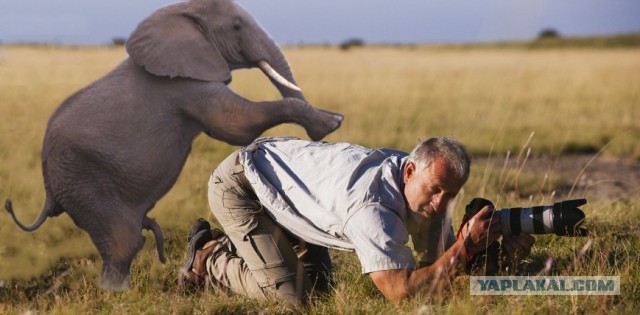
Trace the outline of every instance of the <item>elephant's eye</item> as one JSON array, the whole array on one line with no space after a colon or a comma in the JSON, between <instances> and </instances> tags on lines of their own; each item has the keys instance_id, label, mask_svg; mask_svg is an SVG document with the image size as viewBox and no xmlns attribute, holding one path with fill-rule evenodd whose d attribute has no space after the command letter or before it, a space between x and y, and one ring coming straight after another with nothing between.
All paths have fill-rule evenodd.
<instances>
[{"instance_id":1,"label":"elephant's eye","mask_svg":"<svg viewBox=\"0 0 640 315\"><path fill-rule=\"evenodd\" d=\"M235 18L233 22L233 29L237 31L239 31L241 28L241 19L239 18Z\"/></svg>"}]
</instances>

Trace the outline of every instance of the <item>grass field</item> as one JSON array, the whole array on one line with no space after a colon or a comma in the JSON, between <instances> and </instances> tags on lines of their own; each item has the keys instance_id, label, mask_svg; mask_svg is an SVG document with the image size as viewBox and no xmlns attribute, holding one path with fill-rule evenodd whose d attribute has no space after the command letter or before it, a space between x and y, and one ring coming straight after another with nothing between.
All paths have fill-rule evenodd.
<instances>
[{"instance_id":1,"label":"grass field","mask_svg":"<svg viewBox=\"0 0 640 315\"><path fill-rule=\"evenodd\" d=\"M616 157L640 163L640 48L586 48L530 49L523 47L456 48L419 46L402 48L382 47L342 50L331 48L290 48L284 51L308 100L317 106L346 114L343 126L325 140L353 142L367 146L410 150L420 137L450 135L465 143L474 156L524 156L529 149L531 156L577 154ZM78 229L65 214L49 221L33 234L19 232L6 213L0 214L0 313L46 312L55 313L278 313L283 312L326 313L498 313L636 313L640 308L640 204L637 194L613 200L591 200L585 208L590 237L575 239L539 235L531 257L518 267L521 274L537 274L551 258L554 263L549 274L566 275L619 275L622 280L621 296L511 296L489 297L469 296L469 279L461 277L451 284L452 289L433 299L416 299L396 305L384 301L367 276L360 275L356 256L352 253L334 252L337 284L331 294L315 298L307 309L291 310L276 303L256 302L233 296L209 294L183 295L175 292L177 272L185 254L187 229L196 217L210 217L206 199L206 184L210 172L234 147L200 135L176 186L158 203L149 216L157 218L165 233L168 264L159 264L152 235L145 232L147 245L133 263L131 291L120 293L103 292L95 287L100 270L100 259L85 233ZM0 200L12 198L18 218L29 223L41 210L44 198L40 161L40 149L48 117L67 96L108 72L127 56L122 48L73 48L0 46ZM501 167L477 164L456 208L454 222L460 219L464 204L477 195L496 200L498 207L555 201L553 191L575 178L559 178L540 173L521 173L516 166ZM278 99L279 95L259 71L236 71L231 88L252 100ZM300 126L285 125L270 130L267 135L291 135L307 138ZM517 190L538 192L535 199Z\"/></svg>"}]
</instances>

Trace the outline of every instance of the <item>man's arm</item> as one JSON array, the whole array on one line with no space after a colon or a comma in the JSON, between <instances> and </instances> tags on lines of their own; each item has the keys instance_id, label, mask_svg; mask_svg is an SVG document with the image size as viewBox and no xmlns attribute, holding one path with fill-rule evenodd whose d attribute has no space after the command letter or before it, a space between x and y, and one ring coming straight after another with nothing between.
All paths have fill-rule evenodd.
<instances>
[{"instance_id":1,"label":"man's arm","mask_svg":"<svg viewBox=\"0 0 640 315\"><path fill-rule=\"evenodd\" d=\"M444 277L450 278L457 273L459 269L463 268L466 261L466 254L461 241L458 241L448 250L432 265L415 270L404 269L377 271L369 274L376 286L383 294L389 300L396 302L415 295L418 293L428 291L431 286L438 285L437 281Z\"/></svg>"},{"instance_id":2,"label":"man's arm","mask_svg":"<svg viewBox=\"0 0 640 315\"><path fill-rule=\"evenodd\" d=\"M451 279L466 265L467 255L472 255L482 250L500 236L500 226L498 217L491 217L492 209L486 206L470 220L470 224L464 227L460 238L432 265L415 270L403 269L376 271L369 274L377 287L387 299L396 302L423 292L428 292L429 288L443 279Z\"/></svg>"}]
</instances>

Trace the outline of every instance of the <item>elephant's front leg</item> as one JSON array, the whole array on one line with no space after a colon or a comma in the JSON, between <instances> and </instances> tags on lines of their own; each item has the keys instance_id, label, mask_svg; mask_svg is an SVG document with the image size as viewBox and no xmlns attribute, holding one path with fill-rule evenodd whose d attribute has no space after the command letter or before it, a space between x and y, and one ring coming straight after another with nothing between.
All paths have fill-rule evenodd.
<instances>
[{"instance_id":1,"label":"elephant's front leg","mask_svg":"<svg viewBox=\"0 0 640 315\"><path fill-rule=\"evenodd\" d=\"M317 141L322 139L330 133L339 128L343 120L343 115L333 112L319 109L304 101L294 98L286 98L276 103L271 111L279 111L281 107L285 107L289 106L294 111L291 122L295 122L304 127L308 135L312 140ZM283 102L283 104L279 104L279 102Z\"/></svg>"},{"instance_id":2,"label":"elephant's front leg","mask_svg":"<svg viewBox=\"0 0 640 315\"><path fill-rule=\"evenodd\" d=\"M197 104L188 105L187 111L191 117L199 122L210 137L236 145L246 145L250 143L271 127L284 123L295 123L304 127L311 140L319 140L339 127L343 119L341 114L318 109L301 100L293 98L286 98L276 101L253 102L239 96L226 88L218 90L216 94Z\"/></svg>"}]
</instances>

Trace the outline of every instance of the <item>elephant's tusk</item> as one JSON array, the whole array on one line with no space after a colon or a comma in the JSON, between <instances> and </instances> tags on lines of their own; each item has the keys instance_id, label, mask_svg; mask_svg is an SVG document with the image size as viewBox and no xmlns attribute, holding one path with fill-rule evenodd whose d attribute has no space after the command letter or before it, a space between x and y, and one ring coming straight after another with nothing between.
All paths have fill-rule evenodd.
<instances>
[{"instance_id":1,"label":"elephant's tusk","mask_svg":"<svg viewBox=\"0 0 640 315\"><path fill-rule=\"evenodd\" d=\"M279 83L293 90L300 91L302 90L299 87L292 83L281 75L269 65L266 61L262 60L261 59L258 63L259 67L270 77Z\"/></svg>"}]
</instances>

